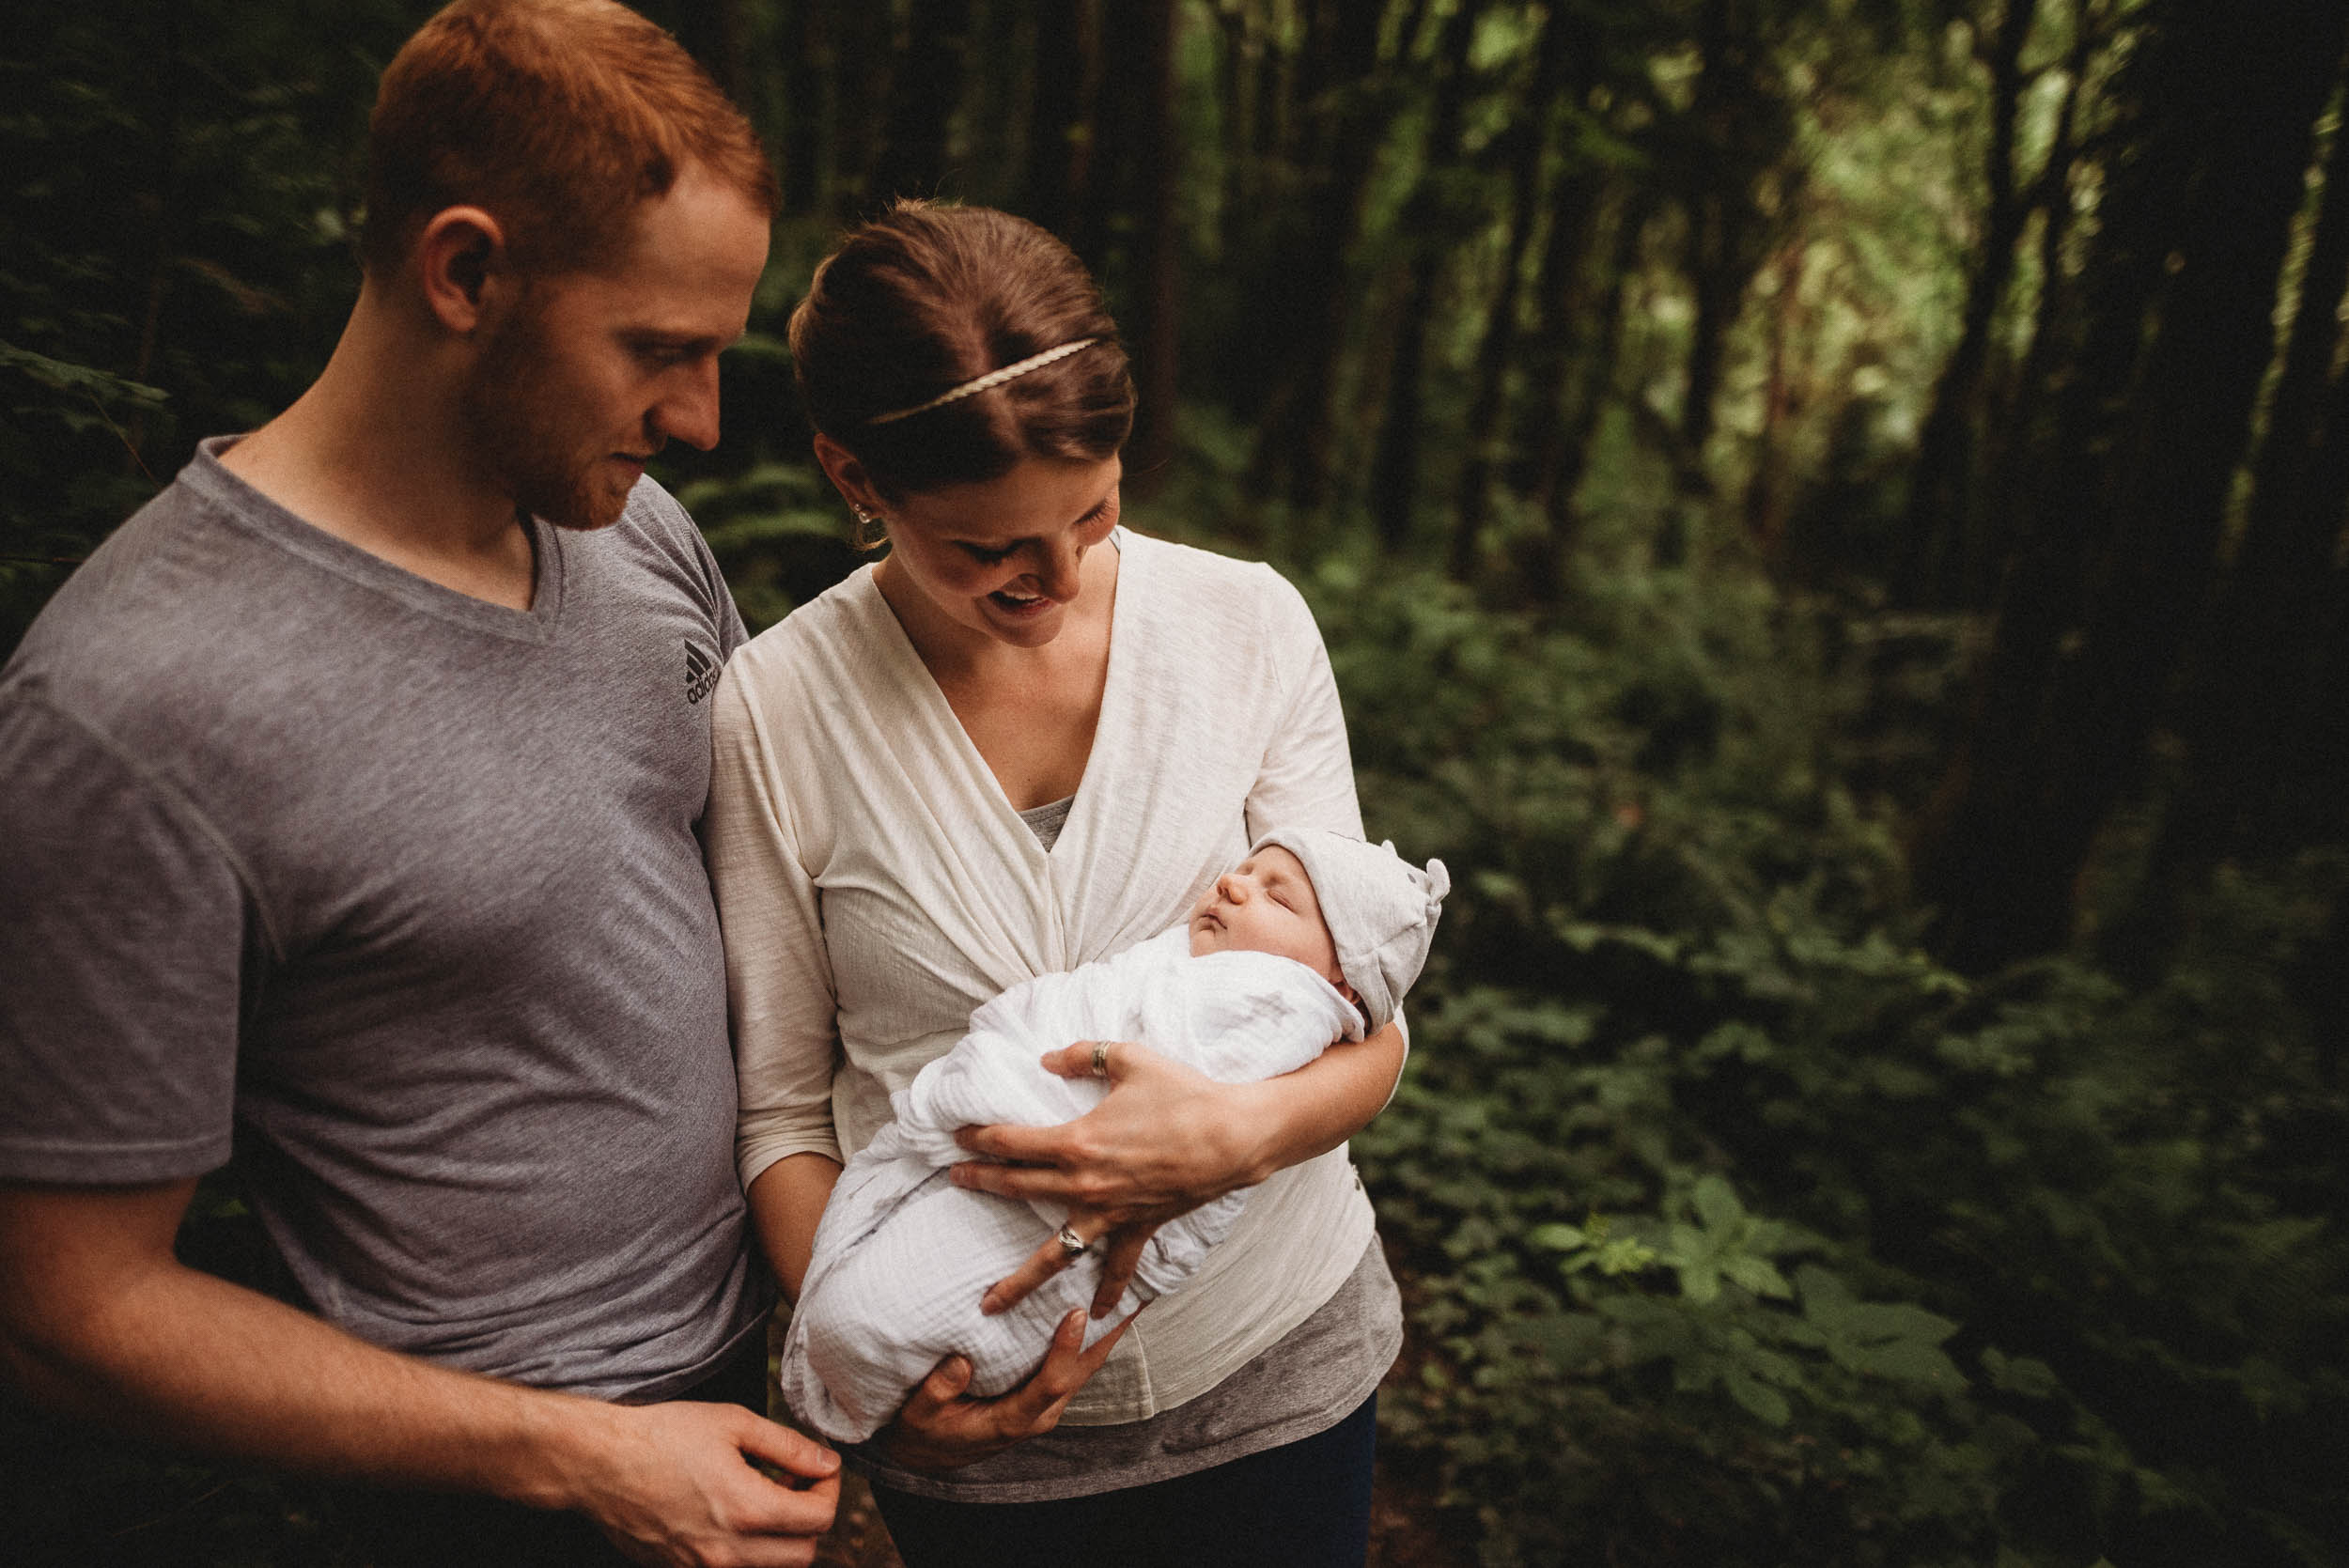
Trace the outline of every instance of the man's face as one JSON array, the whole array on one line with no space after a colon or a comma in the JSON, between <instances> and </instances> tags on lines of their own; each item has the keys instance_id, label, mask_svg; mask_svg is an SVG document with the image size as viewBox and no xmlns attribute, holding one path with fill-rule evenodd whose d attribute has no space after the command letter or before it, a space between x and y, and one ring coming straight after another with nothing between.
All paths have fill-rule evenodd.
<instances>
[{"instance_id":1,"label":"man's face","mask_svg":"<svg viewBox=\"0 0 2349 1568\"><path fill-rule=\"evenodd\" d=\"M477 466L521 508L563 528L594 529L615 522L646 462L672 436L706 451L719 436L718 352L740 336L768 251L768 224L751 201L690 165L665 194L636 208L627 241L609 264L533 280L504 318L490 324L462 396L467 435Z\"/></svg>"},{"instance_id":2,"label":"man's face","mask_svg":"<svg viewBox=\"0 0 2349 1568\"><path fill-rule=\"evenodd\" d=\"M1335 984L1343 985L1330 933L1323 918L1311 878L1293 851L1271 845L1223 875L1194 908L1189 923L1192 955L1223 951L1262 952L1296 959Z\"/></svg>"}]
</instances>

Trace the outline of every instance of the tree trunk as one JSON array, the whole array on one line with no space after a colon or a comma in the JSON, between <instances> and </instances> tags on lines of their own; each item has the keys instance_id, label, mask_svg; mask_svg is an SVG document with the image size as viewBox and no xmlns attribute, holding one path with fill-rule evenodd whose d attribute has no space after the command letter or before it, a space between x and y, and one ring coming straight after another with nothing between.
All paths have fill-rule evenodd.
<instances>
[{"instance_id":1,"label":"tree trunk","mask_svg":"<svg viewBox=\"0 0 2349 1568\"><path fill-rule=\"evenodd\" d=\"M1215 12L1220 34L1218 56L1221 116L1222 178L1219 205L1219 224L1227 232L1251 207L1254 195L1258 138L1256 124L1258 74L1264 70L1261 42L1251 0L1221 0Z\"/></svg>"},{"instance_id":2,"label":"tree trunk","mask_svg":"<svg viewBox=\"0 0 2349 1568\"><path fill-rule=\"evenodd\" d=\"M2007 561L2015 535L2013 520L2030 508L2030 493L2024 489L2040 421L2047 414L2053 368L2077 345L2068 340L2061 325L2080 314L2080 300L2063 263L2073 212L2072 182L2086 80L2098 47L2105 41L2102 8L2097 0L2076 0L2073 44L2066 61L2067 83L2048 154L2030 190L2030 205L2039 212L2039 295L2030 342L2014 382L2011 401L1996 417L1984 471L1985 503L1966 533L1959 579L1960 602L1968 609L1987 608L1996 597L1998 574Z\"/></svg>"},{"instance_id":3,"label":"tree trunk","mask_svg":"<svg viewBox=\"0 0 2349 1568\"><path fill-rule=\"evenodd\" d=\"M1137 223L1132 290L1140 396L1137 425L1126 458L1135 493L1146 497L1156 486L1174 450L1179 348L1181 238L1175 219L1180 145L1174 121L1175 76L1178 15L1174 0L1122 0L1143 23L1141 53L1134 62L1140 80L1142 122L1135 147L1133 208Z\"/></svg>"},{"instance_id":4,"label":"tree trunk","mask_svg":"<svg viewBox=\"0 0 2349 1568\"><path fill-rule=\"evenodd\" d=\"M1330 443L1330 398L1351 300L1346 263L1358 223L1362 190L1379 142L1385 106L1373 90L1383 5L1374 0L1312 0L1308 49L1299 66L1298 100L1311 122L1303 199L1285 207L1275 256L1286 258L1254 293L1258 314L1248 342L1275 373L1263 404L1250 481L1259 494L1282 493L1299 509L1312 510L1322 500Z\"/></svg>"},{"instance_id":5,"label":"tree trunk","mask_svg":"<svg viewBox=\"0 0 2349 1568\"><path fill-rule=\"evenodd\" d=\"M2315 717L2304 711L2304 678L2316 659L2326 588L2343 518L2338 494L2328 513L2318 505L2318 463L2333 416L2342 411L2342 380L2333 375L2342 339L2340 312L2349 283L2349 136L2336 127L2325 174L2322 203L2280 375L2272 396L2241 546L2217 607L2187 719L2190 767L2186 783L2171 804L2150 861L2141 918L2129 944L2152 955L2168 947L2185 893L2221 858L2247 848L2277 813L2274 802L2302 784L2286 764L2292 728Z\"/></svg>"},{"instance_id":6,"label":"tree trunk","mask_svg":"<svg viewBox=\"0 0 2349 1568\"><path fill-rule=\"evenodd\" d=\"M1073 214L1074 194L1081 182L1086 128L1089 7L1081 0L1041 0L1035 10L1036 35L1027 172L1026 215L1044 227L1066 236Z\"/></svg>"},{"instance_id":7,"label":"tree trunk","mask_svg":"<svg viewBox=\"0 0 2349 1568\"><path fill-rule=\"evenodd\" d=\"M2210 570L2260 382L2272 355L2272 308L2292 220L2301 199L2312 130L2342 48L2344 13L2322 0L2281 1L2219 18L2207 4L2162 0L2148 12L2152 33L2133 65L2137 150L2115 172L2091 284L2111 304L2092 334L2062 427L2068 438L2037 517L2044 547L2018 567L1994 652L1991 680L1950 827L1920 868L1943 913L1939 940L1952 962L1975 970L2061 945L2071 927L2073 884L2106 813L2132 784Z\"/></svg>"},{"instance_id":8,"label":"tree trunk","mask_svg":"<svg viewBox=\"0 0 2349 1568\"><path fill-rule=\"evenodd\" d=\"M1626 197L1618 217L1603 290L1592 313L1597 325L1590 343L1579 356L1567 390L1554 462L1546 474L1540 493L1545 509L1549 567L1543 586L1554 586L1571 568L1581 520L1576 495L1588 466L1591 447L1614 383L1629 284L1652 209L1652 195L1641 191Z\"/></svg>"},{"instance_id":9,"label":"tree trunk","mask_svg":"<svg viewBox=\"0 0 2349 1568\"><path fill-rule=\"evenodd\" d=\"M2278 621L2273 627L2299 654L2289 665L2276 664L2277 693L2263 702L2247 681L2245 707L2263 706L2275 722L2259 736L2246 774L2257 787L2235 841L2245 854L2273 853L2323 836L2341 837L2349 802L2349 570L2339 564L2349 510L2349 369L2335 369L2318 418L2319 430L2292 499L2296 517L2278 520L2272 580L2281 592L2274 614L2302 616L2305 625ZM2329 178L2341 172L2349 131L2338 126ZM2326 218L2331 218L2335 190L2349 209L2349 182L2326 191ZM2246 639L2257 636L2256 606L2243 605Z\"/></svg>"},{"instance_id":10,"label":"tree trunk","mask_svg":"<svg viewBox=\"0 0 2349 1568\"><path fill-rule=\"evenodd\" d=\"M828 16L828 0L793 0L778 33L787 40L783 51L782 146L777 149L784 214L814 213L822 206L828 159L832 149L830 103L837 67Z\"/></svg>"},{"instance_id":11,"label":"tree trunk","mask_svg":"<svg viewBox=\"0 0 2349 1568\"><path fill-rule=\"evenodd\" d=\"M904 195L930 197L940 194L947 171L949 129L952 114L960 101L967 70L972 21L972 0L912 0L906 44L892 73L888 118L872 183L873 194L883 198Z\"/></svg>"},{"instance_id":12,"label":"tree trunk","mask_svg":"<svg viewBox=\"0 0 2349 1568\"><path fill-rule=\"evenodd\" d=\"M1373 470L1370 505L1381 543L1392 553L1408 543L1419 489L1419 440L1423 419L1423 378L1437 289L1456 237L1447 194L1460 159L1463 123L1470 85L1470 54L1480 9L1474 0L1462 0L1446 20L1438 45L1435 85L1421 178L1404 210L1401 226L1411 238L1409 283L1399 322Z\"/></svg>"},{"instance_id":13,"label":"tree trunk","mask_svg":"<svg viewBox=\"0 0 2349 1568\"><path fill-rule=\"evenodd\" d=\"M180 125L184 83L189 73L181 57L182 8L177 6L163 7L162 46L156 55L153 91L160 105L160 120L153 134L154 223L149 247L148 281L137 346L128 379L141 383L149 380L160 347L163 315L179 243L182 205L179 176ZM127 472L144 472L145 411L132 413L128 430L123 433Z\"/></svg>"},{"instance_id":14,"label":"tree trunk","mask_svg":"<svg viewBox=\"0 0 2349 1568\"><path fill-rule=\"evenodd\" d=\"M1703 457L1711 434L1727 339L1753 277L1767 254L1768 239L1756 188L1792 141L1792 123L1783 104L1761 85L1765 42L1751 23L1753 8L1729 0L1705 0L1700 14L1698 43L1701 57L1688 159L1681 172L1688 222L1686 264L1695 303L1674 465L1677 482L1686 492L1710 489Z\"/></svg>"},{"instance_id":15,"label":"tree trunk","mask_svg":"<svg viewBox=\"0 0 2349 1568\"><path fill-rule=\"evenodd\" d=\"M1903 597L1913 602L1944 603L1952 597L1951 572L1957 539L1967 527L1983 377L1996 313L2015 272L2017 247L2032 209L2017 187L2014 165L2017 117L2026 79L2020 65L2023 47L2034 21L2037 0L2006 0L2003 17L1983 59L1990 73L1989 144L1984 163L1988 195L1982 245L1968 284L1960 336L1936 386L1930 411L1921 431L1903 534L1906 558L1899 572Z\"/></svg>"},{"instance_id":16,"label":"tree trunk","mask_svg":"<svg viewBox=\"0 0 2349 1568\"><path fill-rule=\"evenodd\" d=\"M1800 400L1786 362L1799 333L1800 297L1806 246L1798 241L1781 247L1776 267L1776 287L1767 308L1768 326L1761 423L1750 477L1742 504L1747 532L1764 561L1782 568L1785 563L1785 534L1794 480L1784 433L1796 417Z\"/></svg>"},{"instance_id":17,"label":"tree trunk","mask_svg":"<svg viewBox=\"0 0 2349 1568\"><path fill-rule=\"evenodd\" d=\"M1113 272L1120 218L1130 215L1136 160L1146 153L1144 119L1153 88L1148 85L1156 0L1105 0L1099 12L1097 40L1098 70L1090 101L1090 126L1082 179L1078 187L1070 243L1091 272L1105 283L1123 284Z\"/></svg>"},{"instance_id":18,"label":"tree trunk","mask_svg":"<svg viewBox=\"0 0 2349 1568\"><path fill-rule=\"evenodd\" d=\"M1458 481L1449 566L1455 581L1467 581L1472 570L1485 520L1502 427L1507 378L1517 341L1520 275L1538 216L1539 179L1558 100L1564 90L1571 42L1590 43L1587 35L1577 39L1563 10L1553 10L1544 24L1523 111L1512 122L1504 155L1511 174L1508 236L1479 346Z\"/></svg>"},{"instance_id":19,"label":"tree trunk","mask_svg":"<svg viewBox=\"0 0 2349 1568\"><path fill-rule=\"evenodd\" d=\"M1555 483L1561 458L1565 389L1578 345L1589 336L1592 292L1592 255L1601 241L1602 179L1598 172L1569 155L1548 196L1549 225L1534 285L1536 324L1521 353L1526 381L1517 445L1524 457L1514 466L1509 479L1517 492L1540 505Z\"/></svg>"},{"instance_id":20,"label":"tree trunk","mask_svg":"<svg viewBox=\"0 0 2349 1568\"><path fill-rule=\"evenodd\" d=\"M870 214L892 192L877 179L880 144L886 133L887 115L894 102L892 21L889 8L839 0L818 0L830 8L830 27L839 70L833 74L834 141L836 161L833 203L838 216L848 221Z\"/></svg>"}]
</instances>

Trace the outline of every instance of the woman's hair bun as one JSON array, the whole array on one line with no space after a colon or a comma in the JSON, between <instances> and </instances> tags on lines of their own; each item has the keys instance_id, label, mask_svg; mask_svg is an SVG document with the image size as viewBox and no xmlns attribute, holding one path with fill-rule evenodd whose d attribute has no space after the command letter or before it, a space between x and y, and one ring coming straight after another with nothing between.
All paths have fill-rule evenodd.
<instances>
[{"instance_id":1,"label":"woman's hair bun","mask_svg":"<svg viewBox=\"0 0 2349 1568\"><path fill-rule=\"evenodd\" d=\"M788 328L797 380L812 425L855 455L879 490L898 494L993 479L1031 458L1098 462L1119 452L1131 429L1135 399L1128 361L1097 287L1073 252L1047 229L994 209L904 199L849 231L818 269ZM1086 338L1089 346L974 393L923 407L974 380Z\"/></svg>"}]
</instances>

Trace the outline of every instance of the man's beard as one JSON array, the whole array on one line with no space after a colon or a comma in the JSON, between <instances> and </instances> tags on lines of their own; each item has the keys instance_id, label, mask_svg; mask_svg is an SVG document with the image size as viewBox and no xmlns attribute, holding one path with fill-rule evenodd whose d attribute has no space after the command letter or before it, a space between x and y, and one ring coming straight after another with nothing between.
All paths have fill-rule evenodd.
<instances>
[{"instance_id":1,"label":"man's beard","mask_svg":"<svg viewBox=\"0 0 2349 1568\"><path fill-rule=\"evenodd\" d=\"M545 350L542 316L526 297L486 342L459 402L478 468L507 492L520 512L574 531L601 529L616 521L625 508L629 489L603 474L604 450L582 450L579 430L566 421L561 399L546 396L547 367L552 357Z\"/></svg>"}]
</instances>

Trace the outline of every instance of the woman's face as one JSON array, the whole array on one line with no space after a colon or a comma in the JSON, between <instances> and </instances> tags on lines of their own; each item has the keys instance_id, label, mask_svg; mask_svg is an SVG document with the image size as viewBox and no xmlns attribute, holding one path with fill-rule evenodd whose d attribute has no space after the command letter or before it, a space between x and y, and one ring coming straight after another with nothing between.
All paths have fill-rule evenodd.
<instances>
[{"instance_id":1,"label":"woman's face","mask_svg":"<svg viewBox=\"0 0 2349 1568\"><path fill-rule=\"evenodd\" d=\"M998 479L914 492L877 509L885 520L892 552L881 569L957 626L1018 646L1037 646L1056 637L1082 586L1079 567L1087 551L1105 540L1118 520L1121 460L1115 455L1100 462L1029 458Z\"/></svg>"}]
</instances>

